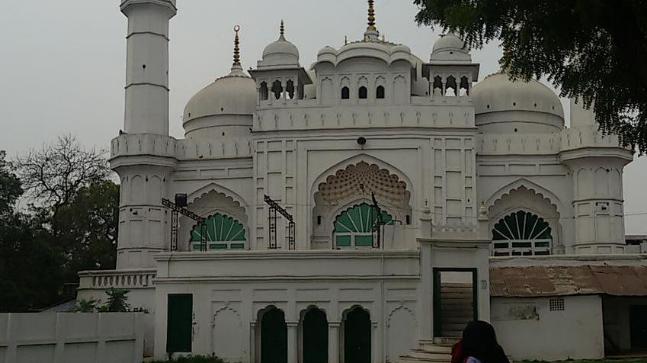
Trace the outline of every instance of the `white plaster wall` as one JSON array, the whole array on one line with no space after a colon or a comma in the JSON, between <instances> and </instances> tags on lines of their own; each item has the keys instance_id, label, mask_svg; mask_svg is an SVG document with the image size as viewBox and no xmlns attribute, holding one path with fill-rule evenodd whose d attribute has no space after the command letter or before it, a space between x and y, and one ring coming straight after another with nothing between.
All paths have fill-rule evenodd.
<instances>
[{"instance_id":1,"label":"white plaster wall","mask_svg":"<svg viewBox=\"0 0 647 363\"><path fill-rule=\"evenodd\" d=\"M544 360L548 361L572 359L599 359L604 357L604 345L602 315L602 300L600 296L564 296L565 306L565 311L549 311L549 298L492 298L492 323L495 328L499 342L509 356L516 360Z\"/></svg>"},{"instance_id":2,"label":"white plaster wall","mask_svg":"<svg viewBox=\"0 0 647 363\"><path fill-rule=\"evenodd\" d=\"M217 353L251 363L258 354L255 341L258 312L271 305L284 310L288 329L294 329L295 339L289 342L289 352L299 352L297 330L302 312L312 305L325 311L329 325L329 333L332 339L328 347L338 354L340 343L339 325L342 321L344 312L355 306L361 306L371 313L373 362L385 362L388 356L390 360L414 346L418 338L417 328L423 315L417 311L419 273L417 252L325 251L282 252L278 251L250 251L242 253L211 254L209 261L196 254L175 254L159 258L160 273L156 281L156 295L157 307L155 336L156 358L165 356L167 300L170 293L193 293L194 325L193 354ZM227 345L217 338L226 336Z\"/></svg>"},{"instance_id":3,"label":"white plaster wall","mask_svg":"<svg viewBox=\"0 0 647 363\"><path fill-rule=\"evenodd\" d=\"M145 327L145 316L141 313L47 313L13 314L0 314L0 361L7 363L25 363L40 362L63 363L141 363L143 356L143 339Z\"/></svg>"}]
</instances>

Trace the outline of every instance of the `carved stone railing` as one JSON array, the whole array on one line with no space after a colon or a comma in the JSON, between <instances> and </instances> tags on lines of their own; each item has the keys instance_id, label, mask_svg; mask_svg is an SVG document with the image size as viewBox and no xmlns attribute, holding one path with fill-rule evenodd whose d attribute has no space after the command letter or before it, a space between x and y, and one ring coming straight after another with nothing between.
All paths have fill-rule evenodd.
<instances>
[{"instance_id":1,"label":"carved stone railing","mask_svg":"<svg viewBox=\"0 0 647 363\"><path fill-rule=\"evenodd\" d=\"M435 101L423 104L413 105L378 105L370 104L327 106L294 107L268 108L258 110L254 117L253 125L254 131L299 130L322 129L341 129L381 127L387 128L394 127L435 127L474 128L474 112L468 103L462 104L454 103L450 104L434 103Z\"/></svg>"},{"instance_id":2,"label":"carved stone railing","mask_svg":"<svg viewBox=\"0 0 647 363\"><path fill-rule=\"evenodd\" d=\"M168 157L175 157L177 153L178 141L174 138L168 136L152 134L123 134L111 140L111 158L122 156L149 155Z\"/></svg>"},{"instance_id":3,"label":"carved stone railing","mask_svg":"<svg viewBox=\"0 0 647 363\"><path fill-rule=\"evenodd\" d=\"M90 271L84 271L79 273L80 281L79 290L88 289L107 289L112 288L135 289L142 289L153 288L153 280L157 274L155 269L141 269L136 270L112 270Z\"/></svg>"},{"instance_id":4,"label":"carved stone railing","mask_svg":"<svg viewBox=\"0 0 647 363\"><path fill-rule=\"evenodd\" d=\"M607 148L621 148L617 135L605 135L594 129L569 128L557 133L535 134L483 134L478 136L478 153L482 155L495 155L524 154L531 155L554 154L564 151L588 147Z\"/></svg>"},{"instance_id":5,"label":"carved stone railing","mask_svg":"<svg viewBox=\"0 0 647 363\"><path fill-rule=\"evenodd\" d=\"M178 140L172 137L160 135L148 134L123 134L112 140L111 145L111 158L126 156L155 156L172 158L180 160L185 159L194 159L231 158L250 157L252 153L249 138L230 138L219 140L200 141L191 139Z\"/></svg>"}]
</instances>

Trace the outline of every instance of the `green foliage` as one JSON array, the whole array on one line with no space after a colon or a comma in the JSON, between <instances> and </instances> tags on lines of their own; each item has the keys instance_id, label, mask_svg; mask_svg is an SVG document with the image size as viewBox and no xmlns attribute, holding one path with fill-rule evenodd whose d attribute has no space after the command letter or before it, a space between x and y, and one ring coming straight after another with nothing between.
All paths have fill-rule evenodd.
<instances>
[{"instance_id":1,"label":"green foliage","mask_svg":"<svg viewBox=\"0 0 647 363\"><path fill-rule=\"evenodd\" d=\"M78 272L84 270L115 268L118 219L119 187L108 179L107 161L102 151L84 149L72 136L63 136L54 145L44 145L41 150L33 150L19 157L12 163L5 162L5 153L0 150L0 312L18 312L38 310L73 298L74 290L65 289L78 282ZM31 205L27 213L15 210L15 202L21 197ZM109 309L120 309L124 307L116 303ZM78 308L91 310L90 306L85 305Z\"/></svg>"},{"instance_id":2,"label":"green foliage","mask_svg":"<svg viewBox=\"0 0 647 363\"><path fill-rule=\"evenodd\" d=\"M69 203L60 208L57 215L60 231L57 237L59 247L63 249L68 259L66 281L76 281L78 271L100 269L114 269L116 262L116 253L119 197L119 186L108 180L103 180L91 184L80 189Z\"/></svg>"},{"instance_id":3,"label":"green foliage","mask_svg":"<svg viewBox=\"0 0 647 363\"><path fill-rule=\"evenodd\" d=\"M63 258L59 251L50 244L49 235L41 226L28 216L17 214L0 217L0 312L27 312L56 303L59 299L63 284L61 265Z\"/></svg>"},{"instance_id":4,"label":"green foliage","mask_svg":"<svg viewBox=\"0 0 647 363\"><path fill-rule=\"evenodd\" d=\"M16 200L21 196L23 192L20 181L11 168L11 166L5 159L6 155L5 151L0 150L0 216L5 217L13 213L13 206Z\"/></svg>"},{"instance_id":5,"label":"green foliage","mask_svg":"<svg viewBox=\"0 0 647 363\"><path fill-rule=\"evenodd\" d=\"M176 359L166 360L156 360L148 363L225 363L223 360L217 357L213 356L207 357L209 356L193 356L189 357L180 357Z\"/></svg>"},{"instance_id":6,"label":"green foliage","mask_svg":"<svg viewBox=\"0 0 647 363\"><path fill-rule=\"evenodd\" d=\"M601 131L619 134L624 144L635 146L643 153L647 151L647 67L643 64L647 56L647 3L641 0L559 0L516 1L508 0L413 0L419 9L416 19L418 23L434 26L457 33L464 38L467 46L479 48L487 41L499 38L505 51L499 64L513 77L525 79L545 77L561 90L561 96L583 99L585 106L593 105Z\"/></svg>"},{"instance_id":7,"label":"green foliage","mask_svg":"<svg viewBox=\"0 0 647 363\"><path fill-rule=\"evenodd\" d=\"M97 308L98 301L94 299L86 300L81 299L77 301L76 308L75 306L74 312L87 313L95 312Z\"/></svg>"},{"instance_id":8,"label":"green foliage","mask_svg":"<svg viewBox=\"0 0 647 363\"><path fill-rule=\"evenodd\" d=\"M108 296L107 302L103 305L98 308L98 312L130 312L130 307L127 302L127 298L128 290L122 289L110 288L105 292Z\"/></svg>"}]
</instances>

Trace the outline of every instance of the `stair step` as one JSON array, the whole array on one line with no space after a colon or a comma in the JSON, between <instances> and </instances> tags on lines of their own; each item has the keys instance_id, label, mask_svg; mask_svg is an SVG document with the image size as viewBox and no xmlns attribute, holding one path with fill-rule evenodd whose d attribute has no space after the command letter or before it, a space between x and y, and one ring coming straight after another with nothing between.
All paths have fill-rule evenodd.
<instances>
[{"instance_id":1,"label":"stair step","mask_svg":"<svg viewBox=\"0 0 647 363\"><path fill-rule=\"evenodd\" d=\"M437 360L442 359L451 359L451 353L447 354L449 353L443 352L444 353L431 352L424 350L418 349L414 349L414 350L408 353L407 355L411 357L425 359Z\"/></svg>"},{"instance_id":2,"label":"stair step","mask_svg":"<svg viewBox=\"0 0 647 363\"><path fill-rule=\"evenodd\" d=\"M425 351L438 353L442 353L451 354L453 344L440 344L434 343L434 339L425 339L423 340L419 340L418 344L420 349Z\"/></svg>"},{"instance_id":3,"label":"stair step","mask_svg":"<svg viewBox=\"0 0 647 363\"><path fill-rule=\"evenodd\" d=\"M418 358L407 356L403 356L399 357L399 363L421 363L425 362L434 363L450 363L451 359L452 358L446 359L448 358L438 359L430 359Z\"/></svg>"},{"instance_id":4,"label":"stair step","mask_svg":"<svg viewBox=\"0 0 647 363\"><path fill-rule=\"evenodd\" d=\"M451 336L446 336L442 337L434 337L432 341L436 344L453 346L459 339L457 337Z\"/></svg>"}]
</instances>

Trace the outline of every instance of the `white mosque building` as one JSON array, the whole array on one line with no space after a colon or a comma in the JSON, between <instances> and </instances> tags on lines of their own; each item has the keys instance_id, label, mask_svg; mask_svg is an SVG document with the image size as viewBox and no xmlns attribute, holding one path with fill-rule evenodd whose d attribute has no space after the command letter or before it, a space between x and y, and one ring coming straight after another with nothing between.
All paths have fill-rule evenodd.
<instances>
[{"instance_id":1,"label":"white mosque building","mask_svg":"<svg viewBox=\"0 0 647 363\"><path fill-rule=\"evenodd\" d=\"M243 70L236 27L232 72L208 84L189 101L183 114L184 139L169 137L169 21L176 13L176 0L121 0L121 11L128 17L125 128L111 143L111 165L121 180L117 270L82 272L79 298L101 297L107 287L129 288L130 304L150 310L146 349L158 359L171 353L216 355L232 363L361 363L447 361L447 347L469 319L491 320L506 351L515 359L593 358L647 348L647 259L638 246L626 246L623 215L622 168L634 158L631 150L620 147L616 136L599 134L592 113L572 101L569 128L558 95L538 81L512 81L504 72L483 77L461 39L449 33L433 44L430 56L418 57L405 45L385 41L376 26L373 0L369 1L368 28L358 39L336 48L324 46L311 66L301 65L299 52L283 25L256 65L247 72Z\"/></svg>"}]
</instances>

